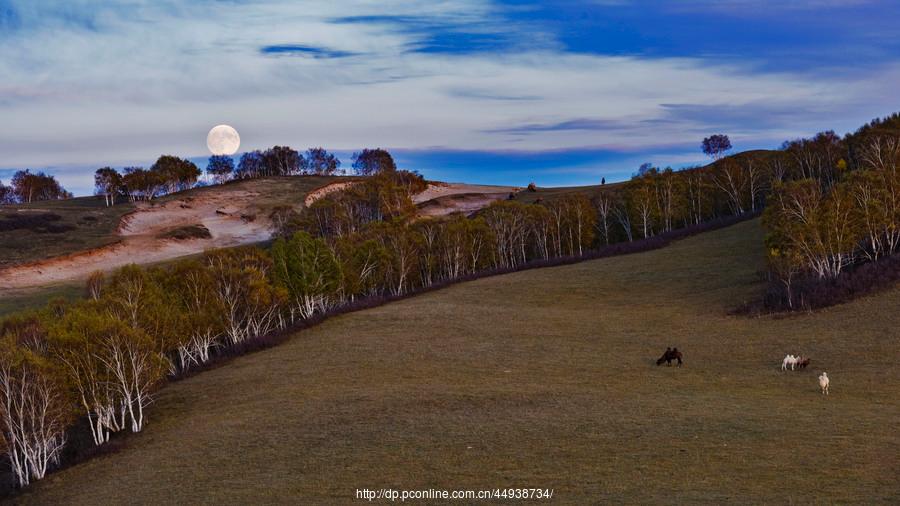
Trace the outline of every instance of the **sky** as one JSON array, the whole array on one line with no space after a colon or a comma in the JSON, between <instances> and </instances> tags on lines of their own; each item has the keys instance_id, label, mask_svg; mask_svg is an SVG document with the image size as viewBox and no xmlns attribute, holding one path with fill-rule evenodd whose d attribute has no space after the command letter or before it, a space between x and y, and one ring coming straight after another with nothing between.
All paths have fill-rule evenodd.
<instances>
[{"instance_id":1,"label":"sky","mask_svg":"<svg viewBox=\"0 0 900 506\"><path fill-rule=\"evenodd\" d=\"M301 150L320 145L338 153L347 168L351 152L368 146L390 149L402 168L418 170L431 179L503 184L575 185L627 179L643 161L676 168L704 162L699 142L711 133L729 134L736 150L778 147L782 141L832 128L841 135L872 119L900 110L900 2L869 0L395 0L112 0L0 0L0 180L6 182L15 169L46 170L78 195L92 192L92 171L101 166L149 165L163 153L205 161L207 131L224 122L241 132L241 151L281 144Z\"/></svg>"}]
</instances>

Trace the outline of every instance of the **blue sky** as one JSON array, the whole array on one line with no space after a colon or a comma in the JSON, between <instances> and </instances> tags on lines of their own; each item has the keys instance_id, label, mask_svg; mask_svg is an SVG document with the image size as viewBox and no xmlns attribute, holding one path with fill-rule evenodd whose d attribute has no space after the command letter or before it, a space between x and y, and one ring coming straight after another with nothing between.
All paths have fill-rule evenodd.
<instances>
[{"instance_id":1,"label":"blue sky","mask_svg":"<svg viewBox=\"0 0 900 506\"><path fill-rule=\"evenodd\" d=\"M205 134L214 124L229 123L242 134L242 150L285 144L302 149L319 144L342 154L346 166L352 150L378 146L392 150L402 166L436 179L490 183L558 185L625 179L644 161L679 167L704 161L698 143L708 133L727 133L737 149L772 148L784 140L831 127L842 134L873 118L900 110L900 4L873 0L591 0L579 1L483 0L308 1L270 0L131 0L101 2L85 0L0 0L0 181L17 168L47 169L78 194L90 193L92 171L99 166L148 165L163 152L193 158L206 156Z\"/></svg>"}]
</instances>

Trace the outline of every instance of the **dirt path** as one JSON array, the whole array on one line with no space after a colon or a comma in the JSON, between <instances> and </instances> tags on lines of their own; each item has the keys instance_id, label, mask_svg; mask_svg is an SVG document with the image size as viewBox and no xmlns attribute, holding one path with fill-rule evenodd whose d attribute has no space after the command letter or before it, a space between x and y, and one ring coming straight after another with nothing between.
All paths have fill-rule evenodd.
<instances>
[{"instance_id":1,"label":"dirt path","mask_svg":"<svg viewBox=\"0 0 900 506\"><path fill-rule=\"evenodd\" d=\"M131 263L144 264L159 262L202 252L206 249L241 245L267 240L271 237L271 224L268 217L256 214L253 203L259 193L240 190L224 191L158 202L140 203L137 210L123 217L118 230L122 240L110 246L34 263L22 265L0 271L0 289L13 289L30 288L86 278L92 271L111 270ZM183 240L165 239L158 237L166 232L190 225L204 225L210 232L212 238Z\"/></svg>"},{"instance_id":2,"label":"dirt path","mask_svg":"<svg viewBox=\"0 0 900 506\"><path fill-rule=\"evenodd\" d=\"M308 207L318 200L332 193L349 188L357 182L351 181L349 182L339 182L331 183L308 193L304 201L304 205Z\"/></svg>"}]
</instances>

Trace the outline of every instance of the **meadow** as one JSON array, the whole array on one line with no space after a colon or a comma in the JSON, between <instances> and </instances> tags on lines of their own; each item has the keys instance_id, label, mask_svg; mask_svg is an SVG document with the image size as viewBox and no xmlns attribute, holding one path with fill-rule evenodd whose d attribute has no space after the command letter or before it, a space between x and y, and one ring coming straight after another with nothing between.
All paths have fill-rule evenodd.
<instances>
[{"instance_id":1,"label":"meadow","mask_svg":"<svg viewBox=\"0 0 900 506\"><path fill-rule=\"evenodd\" d=\"M676 242L664 249L482 279L332 319L295 335L281 346L238 358L161 390L144 433L128 437L123 449L53 474L14 499L25 504L236 503L348 504L360 488L437 489L551 488L557 503L897 503L900 499L900 372L897 368L898 289L813 313L752 318L728 314L736 306L759 295L763 254L759 219ZM658 367L653 363L668 345L684 351L685 367ZM813 358L807 371L781 372L781 358L788 352ZM831 396L821 396L815 377L823 369L832 377Z\"/></svg>"},{"instance_id":2,"label":"meadow","mask_svg":"<svg viewBox=\"0 0 900 506\"><path fill-rule=\"evenodd\" d=\"M121 217L134 209L133 203L123 203L107 208L101 198L89 197L80 197L72 199L12 205L0 205L0 268L59 256L112 244L120 240L115 232Z\"/></svg>"},{"instance_id":3,"label":"meadow","mask_svg":"<svg viewBox=\"0 0 900 506\"><path fill-rule=\"evenodd\" d=\"M524 190L516 193L514 200L528 204L532 204L540 201L549 202L557 200L573 195L583 195L589 198L593 198L600 194L602 190L610 190L616 188L622 187L623 183L611 183L604 185L573 186L569 187L537 187L534 191Z\"/></svg>"}]
</instances>

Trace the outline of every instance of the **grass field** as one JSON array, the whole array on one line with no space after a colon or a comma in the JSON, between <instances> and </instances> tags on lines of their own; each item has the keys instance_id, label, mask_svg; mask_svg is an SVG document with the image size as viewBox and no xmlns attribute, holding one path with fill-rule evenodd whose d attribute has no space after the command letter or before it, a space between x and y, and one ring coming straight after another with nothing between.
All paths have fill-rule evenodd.
<instances>
[{"instance_id":1,"label":"grass field","mask_svg":"<svg viewBox=\"0 0 900 506\"><path fill-rule=\"evenodd\" d=\"M610 183L605 185L597 185L562 187L539 187L534 191L523 190L516 193L515 200L525 203L533 204L539 200L548 202L560 199L570 195L582 194L591 199L598 195L602 190L610 190L622 185L624 183Z\"/></svg>"},{"instance_id":2,"label":"grass field","mask_svg":"<svg viewBox=\"0 0 900 506\"><path fill-rule=\"evenodd\" d=\"M121 217L135 208L131 203L122 203L112 207L106 207L102 199L91 197L81 197L73 199L57 201L38 202L30 204L0 206L0 219L13 219L25 216L44 215L51 215L59 217L53 224L69 229L58 232L49 232L40 228L19 228L12 230L0 230L0 268L32 261L39 260L99 247L116 242L118 238L115 231Z\"/></svg>"},{"instance_id":3,"label":"grass field","mask_svg":"<svg viewBox=\"0 0 900 506\"><path fill-rule=\"evenodd\" d=\"M51 300L57 298L72 300L85 296L84 282L64 283L37 289L8 290L0 295L0 318L15 312L43 307Z\"/></svg>"},{"instance_id":4,"label":"grass field","mask_svg":"<svg viewBox=\"0 0 900 506\"><path fill-rule=\"evenodd\" d=\"M728 317L728 310L759 292L756 272L762 261L760 225L756 220L685 240L661 250L483 279L376 308L333 318L277 347L245 357L165 388L152 408L146 432L130 439L125 450L59 472L17 499L25 503L64 504L187 503L224 504L350 504L357 488L436 489L553 488L555 504L732 503L894 503L900 502L900 379L898 339L900 289L820 312L783 318ZM655 367L654 361L668 345L678 346L686 355L684 368ZM813 357L810 370L781 373L780 360L788 351ZM832 378L831 396L820 395L815 377L824 368Z\"/></svg>"}]
</instances>

